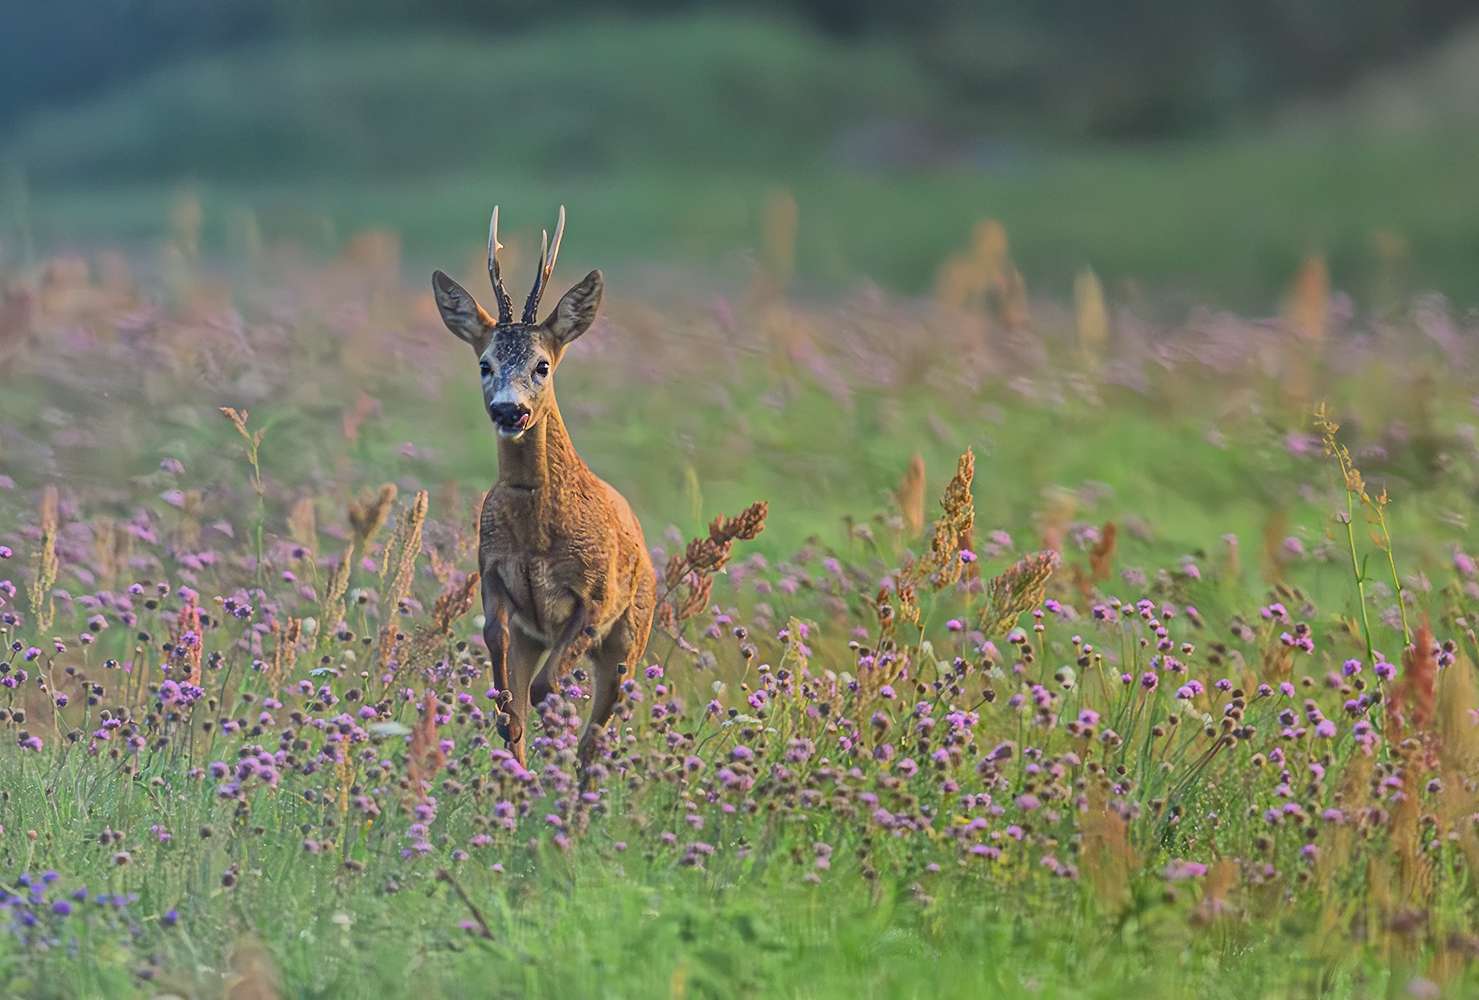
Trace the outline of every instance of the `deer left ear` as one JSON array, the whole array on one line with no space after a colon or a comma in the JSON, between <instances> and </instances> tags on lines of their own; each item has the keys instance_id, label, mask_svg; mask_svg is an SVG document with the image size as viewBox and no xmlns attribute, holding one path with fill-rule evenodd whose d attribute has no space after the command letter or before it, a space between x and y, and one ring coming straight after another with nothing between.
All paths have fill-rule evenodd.
<instances>
[{"instance_id":1,"label":"deer left ear","mask_svg":"<svg viewBox=\"0 0 1479 1000\"><path fill-rule=\"evenodd\" d=\"M602 298L603 284L602 273L598 270L593 270L577 285L568 291L558 303L553 314L546 321L545 325L562 349L580 336L591 326L595 318Z\"/></svg>"},{"instance_id":2,"label":"deer left ear","mask_svg":"<svg viewBox=\"0 0 1479 1000\"><path fill-rule=\"evenodd\" d=\"M433 275L433 285L435 298L445 324L454 335L472 346L476 353L481 356L491 340L494 321L481 307L469 292L442 271L436 270Z\"/></svg>"}]
</instances>

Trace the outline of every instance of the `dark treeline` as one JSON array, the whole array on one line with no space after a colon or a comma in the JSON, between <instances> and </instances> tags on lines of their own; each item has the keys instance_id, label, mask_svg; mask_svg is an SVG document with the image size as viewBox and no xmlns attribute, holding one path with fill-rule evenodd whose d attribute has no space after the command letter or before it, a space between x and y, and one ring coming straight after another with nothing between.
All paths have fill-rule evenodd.
<instances>
[{"instance_id":1,"label":"dark treeline","mask_svg":"<svg viewBox=\"0 0 1479 1000\"><path fill-rule=\"evenodd\" d=\"M1289 98L1329 93L1372 67L1415 54L1479 11L1476 0L903 0L740 0L729 5L796 19L838 39L885 36L909 48L933 76L962 100L1012 106L1022 118L1061 135L1127 139L1181 136L1217 129ZM0 0L0 132L30 111L81 97L172 60L268 40L416 30L506 34L578 17L662 15L715 6L702 0Z\"/></svg>"}]
</instances>

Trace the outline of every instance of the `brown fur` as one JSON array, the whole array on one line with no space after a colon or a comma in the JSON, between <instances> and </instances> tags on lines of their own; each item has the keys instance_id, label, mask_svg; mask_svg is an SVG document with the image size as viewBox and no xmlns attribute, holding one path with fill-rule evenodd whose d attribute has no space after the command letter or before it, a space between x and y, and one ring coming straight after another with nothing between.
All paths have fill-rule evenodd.
<instances>
[{"instance_id":1,"label":"brown fur","mask_svg":"<svg viewBox=\"0 0 1479 1000\"><path fill-rule=\"evenodd\" d=\"M519 762L526 763L525 728L530 706L539 704L584 653L593 661L594 687L591 714L578 747L583 769L594 759L597 737L619 701L622 675L635 671L646 648L656 603L656 578L640 524L621 494L593 474L574 450L554 397L553 375L566 346L590 326L601 298L601 274L596 270L567 293L543 324L496 322L460 286L439 271L433 277L438 303L450 331L473 346L483 366L485 405L499 424L499 406L522 406L528 418L518 429L500 423L498 478L482 507L479 557L485 622L484 633L499 694L500 729ZM497 237L490 239L490 271L498 283L493 257ZM536 377L534 366L542 360L548 368Z\"/></svg>"}]
</instances>

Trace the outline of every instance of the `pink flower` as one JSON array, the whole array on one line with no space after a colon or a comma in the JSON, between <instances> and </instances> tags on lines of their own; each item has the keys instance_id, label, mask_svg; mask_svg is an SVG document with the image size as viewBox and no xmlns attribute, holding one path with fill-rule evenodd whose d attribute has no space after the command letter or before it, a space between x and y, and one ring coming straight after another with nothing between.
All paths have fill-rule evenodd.
<instances>
[{"instance_id":1,"label":"pink flower","mask_svg":"<svg viewBox=\"0 0 1479 1000\"><path fill-rule=\"evenodd\" d=\"M1164 877L1170 881L1180 881L1203 876L1207 870L1207 865L1178 859L1169 863L1164 872Z\"/></svg>"}]
</instances>

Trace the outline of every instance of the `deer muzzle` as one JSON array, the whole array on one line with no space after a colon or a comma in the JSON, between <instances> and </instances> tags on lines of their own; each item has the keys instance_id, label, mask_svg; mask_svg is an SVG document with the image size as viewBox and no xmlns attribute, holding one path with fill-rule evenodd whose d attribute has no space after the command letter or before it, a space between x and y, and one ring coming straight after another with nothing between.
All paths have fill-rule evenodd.
<instances>
[{"instance_id":1,"label":"deer muzzle","mask_svg":"<svg viewBox=\"0 0 1479 1000\"><path fill-rule=\"evenodd\" d=\"M519 436L528 428L533 412L526 406L516 403L496 402L489 405L489 413L501 436Z\"/></svg>"}]
</instances>

